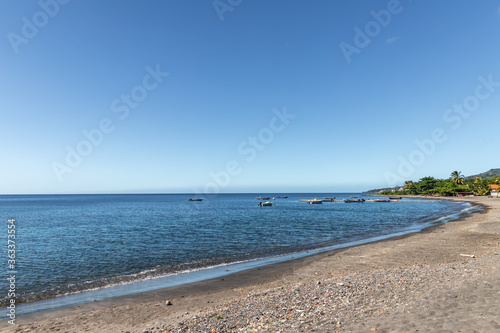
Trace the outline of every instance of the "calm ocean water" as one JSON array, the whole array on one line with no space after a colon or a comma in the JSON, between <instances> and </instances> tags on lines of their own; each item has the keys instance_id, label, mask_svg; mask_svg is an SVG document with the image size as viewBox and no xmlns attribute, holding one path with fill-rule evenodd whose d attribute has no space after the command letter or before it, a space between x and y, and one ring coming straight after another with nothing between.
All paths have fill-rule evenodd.
<instances>
[{"instance_id":1,"label":"calm ocean water","mask_svg":"<svg viewBox=\"0 0 500 333\"><path fill-rule=\"evenodd\" d=\"M466 203L451 202L379 203L324 203L320 205L307 205L297 199L332 197L343 199L355 194L287 194L289 199L275 199L273 207L258 207L257 194L226 194L207 196L203 202L187 202L191 195L46 195L0 196L0 216L5 220L2 234L4 266L7 267L7 219L16 219L16 266L17 302L45 299L60 295L155 278L224 264L278 256L284 254L339 245L371 238L420 230L424 227L446 221L440 218L465 210L471 206ZM0 278L0 290L8 290L8 281ZM266 197L284 194L259 194Z\"/></svg>"}]
</instances>

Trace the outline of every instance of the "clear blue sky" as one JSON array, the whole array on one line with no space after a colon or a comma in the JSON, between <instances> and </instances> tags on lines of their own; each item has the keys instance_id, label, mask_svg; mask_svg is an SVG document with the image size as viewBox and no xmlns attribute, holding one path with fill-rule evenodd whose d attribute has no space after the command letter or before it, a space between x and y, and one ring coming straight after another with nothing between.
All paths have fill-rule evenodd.
<instances>
[{"instance_id":1,"label":"clear blue sky","mask_svg":"<svg viewBox=\"0 0 500 333\"><path fill-rule=\"evenodd\" d=\"M500 1L298 1L294 0L146 1L13 1L1 0L0 5L0 139L1 145L0 194L43 193L198 192L329 192L356 191L397 184L430 175L446 179L454 169L468 175L499 167L500 81Z\"/></svg>"}]
</instances>

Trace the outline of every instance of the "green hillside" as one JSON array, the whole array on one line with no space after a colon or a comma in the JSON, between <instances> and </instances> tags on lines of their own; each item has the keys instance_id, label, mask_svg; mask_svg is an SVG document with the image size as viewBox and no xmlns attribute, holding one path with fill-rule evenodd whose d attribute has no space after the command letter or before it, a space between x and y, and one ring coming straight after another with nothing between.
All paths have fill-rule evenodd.
<instances>
[{"instance_id":1,"label":"green hillside","mask_svg":"<svg viewBox=\"0 0 500 333\"><path fill-rule=\"evenodd\" d=\"M491 169L488 171L475 175L465 177L466 181L468 179L474 179L477 177L484 179L487 179L496 177L500 176L500 168L495 168L497 169Z\"/></svg>"}]
</instances>

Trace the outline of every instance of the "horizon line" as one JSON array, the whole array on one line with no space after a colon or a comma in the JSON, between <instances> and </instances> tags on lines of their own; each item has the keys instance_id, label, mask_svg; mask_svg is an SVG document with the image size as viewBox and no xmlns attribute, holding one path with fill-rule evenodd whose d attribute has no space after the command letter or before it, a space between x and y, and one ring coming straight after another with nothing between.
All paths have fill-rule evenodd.
<instances>
[{"instance_id":1,"label":"horizon line","mask_svg":"<svg viewBox=\"0 0 500 333\"><path fill-rule=\"evenodd\" d=\"M133 192L111 193L28 193L6 194L0 194L0 196L30 195L210 195L233 194L267 194L271 193L288 194L306 194L319 193L323 194L328 193L375 193L377 192L361 191L363 192L355 191L329 192L281 192L275 191L277 192L231 192L209 193L180 192Z\"/></svg>"}]
</instances>

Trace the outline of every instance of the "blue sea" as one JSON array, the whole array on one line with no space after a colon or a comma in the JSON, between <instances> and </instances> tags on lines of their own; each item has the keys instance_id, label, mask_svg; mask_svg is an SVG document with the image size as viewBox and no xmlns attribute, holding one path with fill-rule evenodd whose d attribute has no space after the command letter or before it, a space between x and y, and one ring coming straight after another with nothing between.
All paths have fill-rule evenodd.
<instances>
[{"instance_id":1,"label":"blue sea","mask_svg":"<svg viewBox=\"0 0 500 333\"><path fill-rule=\"evenodd\" d=\"M259 193L206 195L202 202L190 202L191 194L62 195L26 195L0 196L0 217L4 219L2 236L4 265L4 277L8 277L7 256L8 219L15 219L15 261L17 315L25 314L138 292L212 278L233 272L323 251L420 231L424 228L449 221L475 210L469 203L444 201L414 202L410 199L404 199L400 202L374 202L356 203L328 202L318 205L308 205L298 199L334 197L338 200L361 195L356 193L318 194ZM271 207L259 207L256 196L288 196L287 200L275 198ZM6 278L1 278L0 285L2 304L7 304L9 284Z\"/></svg>"}]
</instances>

